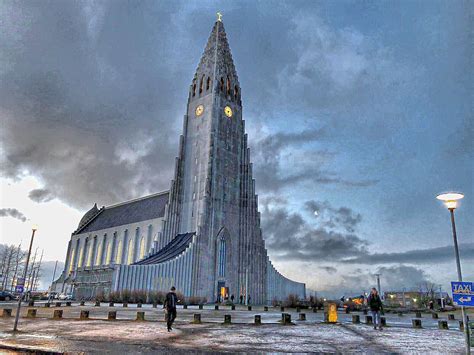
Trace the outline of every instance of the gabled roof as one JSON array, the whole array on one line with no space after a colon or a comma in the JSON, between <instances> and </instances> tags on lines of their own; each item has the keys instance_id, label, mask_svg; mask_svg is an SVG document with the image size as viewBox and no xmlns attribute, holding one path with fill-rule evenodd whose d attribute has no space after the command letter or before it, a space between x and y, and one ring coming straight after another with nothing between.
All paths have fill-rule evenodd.
<instances>
[{"instance_id":1,"label":"gabled roof","mask_svg":"<svg viewBox=\"0 0 474 355\"><path fill-rule=\"evenodd\" d=\"M137 199L114 205L106 207L102 207L94 217L94 218L78 228L73 234L86 233L119 226L143 221L163 217L165 211L165 207L168 201L169 190Z\"/></svg>"},{"instance_id":2,"label":"gabled roof","mask_svg":"<svg viewBox=\"0 0 474 355\"><path fill-rule=\"evenodd\" d=\"M192 241L192 237L196 234L193 232L191 233L187 233L179 234L169 243L165 247L161 249L157 252L144 259L133 264L136 265L143 265L156 264L164 262L170 260L174 258L186 250L186 249Z\"/></svg>"}]
</instances>

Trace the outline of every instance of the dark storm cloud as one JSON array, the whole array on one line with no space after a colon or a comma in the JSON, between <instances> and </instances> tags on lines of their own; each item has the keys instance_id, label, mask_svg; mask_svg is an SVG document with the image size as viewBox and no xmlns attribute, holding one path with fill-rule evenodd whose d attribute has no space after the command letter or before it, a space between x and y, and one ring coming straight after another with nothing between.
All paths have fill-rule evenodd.
<instances>
[{"instance_id":1,"label":"dark storm cloud","mask_svg":"<svg viewBox=\"0 0 474 355\"><path fill-rule=\"evenodd\" d=\"M425 264L434 264L447 262L451 262L453 259L453 246L447 245L449 246L424 249L415 249L404 252L390 253L382 253L368 254L363 256L355 257L343 260L344 263L357 264L381 264L402 263ZM474 261L474 243L465 243L460 245L460 253L463 261Z\"/></svg>"},{"instance_id":2,"label":"dark storm cloud","mask_svg":"<svg viewBox=\"0 0 474 355\"><path fill-rule=\"evenodd\" d=\"M18 219L24 222L27 220L26 216L21 212L14 208L4 208L0 209L0 217L10 217Z\"/></svg>"},{"instance_id":3,"label":"dark storm cloud","mask_svg":"<svg viewBox=\"0 0 474 355\"><path fill-rule=\"evenodd\" d=\"M51 201L54 197L50 190L44 189L35 189L30 191L28 195L30 199L38 203Z\"/></svg>"},{"instance_id":4,"label":"dark storm cloud","mask_svg":"<svg viewBox=\"0 0 474 355\"><path fill-rule=\"evenodd\" d=\"M279 206L275 208L271 208L267 205L262 212L262 228L265 232L267 246L271 255L280 260L319 261L335 261L350 257L355 257L368 254L367 248L368 243L353 233L341 232L340 230L347 230L346 222L344 219L336 218L331 219L333 224L324 223L315 227L306 222L302 216L298 213L291 213L284 207Z\"/></svg>"},{"instance_id":5,"label":"dark storm cloud","mask_svg":"<svg viewBox=\"0 0 474 355\"><path fill-rule=\"evenodd\" d=\"M356 227L362 220L362 216L358 213L356 213L349 208L345 207L336 208L332 207L328 201L321 202L312 200L305 203L305 207L308 212L314 215L317 212L317 219L327 218L323 223L327 226L333 228L337 226L341 226L348 232L354 233Z\"/></svg>"}]
</instances>

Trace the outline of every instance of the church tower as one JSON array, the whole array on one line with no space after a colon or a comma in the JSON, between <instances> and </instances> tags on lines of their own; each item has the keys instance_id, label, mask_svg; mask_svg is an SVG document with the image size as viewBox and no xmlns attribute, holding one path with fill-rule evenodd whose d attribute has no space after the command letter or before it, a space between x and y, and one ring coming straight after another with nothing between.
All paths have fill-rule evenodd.
<instances>
[{"instance_id":1,"label":"church tower","mask_svg":"<svg viewBox=\"0 0 474 355\"><path fill-rule=\"evenodd\" d=\"M215 23L189 89L187 108L176 166L175 178L172 183L169 204L162 237L164 245L179 234L196 232L198 246L193 262L193 293L214 301L220 294L223 298L232 294L237 298L248 288L253 290L252 300L265 301L264 286L265 282L266 254L259 224L259 217L251 170L242 114L241 91L223 23L219 18Z\"/></svg>"}]
</instances>

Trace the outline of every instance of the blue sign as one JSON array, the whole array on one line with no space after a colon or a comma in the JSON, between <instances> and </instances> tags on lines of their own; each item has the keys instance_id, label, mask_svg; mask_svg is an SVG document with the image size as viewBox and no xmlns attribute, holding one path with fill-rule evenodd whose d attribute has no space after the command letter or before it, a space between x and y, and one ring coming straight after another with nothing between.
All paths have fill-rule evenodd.
<instances>
[{"instance_id":1,"label":"blue sign","mask_svg":"<svg viewBox=\"0 0 474 355\"><path fill-rule=\"evenodd\" d=\"M474 286L473 282L451 282L453 298L453 303L456 305L461 306L474 307Z\"/></svg>"},{"instance_id":2,"label":"blue sign","mask_svg":"<svg viewBox=\"0 0 474 355\"><path fill-rule=\"evenodd\" d=\"M24 286L22 285L16 285L15 290L16 293L18 293L22 294L24 291Z\"/></svg>"}]
</instances>

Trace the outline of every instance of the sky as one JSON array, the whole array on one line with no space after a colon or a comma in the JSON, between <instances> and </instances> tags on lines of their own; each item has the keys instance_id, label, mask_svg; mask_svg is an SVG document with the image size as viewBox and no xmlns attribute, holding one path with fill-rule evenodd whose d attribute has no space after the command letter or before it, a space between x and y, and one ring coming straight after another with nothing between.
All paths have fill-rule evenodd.
<instances>
[{"instance_id":1,"label":"sky","mask_svg":"<svg viewBox=\"0 0 474 355\"><path fill-rule=\"evenodd\" d=\"M456 275L449 211L434 197L440 192L455 190L466 194L455 214L465 280L474 280L473 95L472 51L469 22L469 1L105 1L5 1L0 2L0 185L0 243L28 245L32 223L39 224L35 245L44 250L44 260L64 260L70 235L85 212L97 202L99 207L169 189L186 107L188 89L219 10L222 15L239 79L262 221L263 235L272 261L285 276L307 283L307 287L324 295L357 294L375 285L375 274L380 272L382 291L416 287L427 282L440 283L445 291Z\"/></svg>"}]
</instances>

